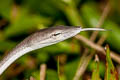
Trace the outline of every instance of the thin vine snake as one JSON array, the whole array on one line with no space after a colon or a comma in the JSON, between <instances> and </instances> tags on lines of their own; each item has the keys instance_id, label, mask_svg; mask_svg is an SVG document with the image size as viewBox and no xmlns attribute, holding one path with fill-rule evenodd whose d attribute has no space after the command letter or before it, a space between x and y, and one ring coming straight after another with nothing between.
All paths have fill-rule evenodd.
<instances>
[{"instance_id":1,"label":"thin vine snake","mask_svg":"<svg viewBox=\"0 0 120 80\"><path fill-rule=\"evenodd\" d=\"M72 37L76 35L82 31L96 30L99 31L106 31L105 29L97 28L84 28L82 29L79 25L78 27L72 26L55 26L57 27L52 27L44 29L42 29L34 33L26 38L14 48L8 53L8 55L3 58L0 62L0 75L12 64L15 60L27 53L34 50L45 47L45 46L49 46L50 45L55 44L62 41Z\"/></svg>"}]
</instances>

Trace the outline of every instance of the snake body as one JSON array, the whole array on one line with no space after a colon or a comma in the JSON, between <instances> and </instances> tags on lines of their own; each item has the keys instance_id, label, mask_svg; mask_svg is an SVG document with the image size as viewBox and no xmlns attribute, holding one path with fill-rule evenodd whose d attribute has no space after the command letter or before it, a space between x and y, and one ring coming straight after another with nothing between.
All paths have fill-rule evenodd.
<instances>
[{"instance_id":1,"label":"snake body","mask_svg":"<svg viewBox=\"0 0 120 80\"><path fill-rule=\"evenodd\" d=\"M29 36L20 43L8 53L8 55L3 58L0 62L0 76L14 61L23 55L29 52L37 49L42 48L46 46L47 46L58 43L59 42L67 39L72 37L76 35L81 31L93 30L97 30L104 31L104 29L96 28L84 28L82 29L81 27L67 26L59 26L55 27L52 27L44 29L42 29L36 32Z\"/></svg>"}]
</instances>

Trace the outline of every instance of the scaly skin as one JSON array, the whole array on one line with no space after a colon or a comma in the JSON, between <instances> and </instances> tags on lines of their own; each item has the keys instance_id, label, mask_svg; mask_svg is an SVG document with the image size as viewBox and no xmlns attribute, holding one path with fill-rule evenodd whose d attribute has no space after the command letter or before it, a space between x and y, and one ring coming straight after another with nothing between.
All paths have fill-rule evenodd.
<instances>
[{"instance_id":1,"label":"scaly skin","mask_svg":"<svg viewBox=\"0 0 120 80\"><path fill-rule=\"evenodd\" d=\"M44 29L42 29L35 33L29 36L25 39L19 44L11 51L9 52L7 56L2 59L4 60L1 60L0 65L0 76L14 61L23 55L29 52L37 49L42 48L46 46L47 46L58 43L59 42L67 39L72 37L76 35L81 31L96 30L101 31L105 31L104 29L96 28L86 28L82 29L82 28L78 26L79 27L70 26L72 27L68 26L59 26L55 27L52 27Z\"/></svg>"}]
</instances>

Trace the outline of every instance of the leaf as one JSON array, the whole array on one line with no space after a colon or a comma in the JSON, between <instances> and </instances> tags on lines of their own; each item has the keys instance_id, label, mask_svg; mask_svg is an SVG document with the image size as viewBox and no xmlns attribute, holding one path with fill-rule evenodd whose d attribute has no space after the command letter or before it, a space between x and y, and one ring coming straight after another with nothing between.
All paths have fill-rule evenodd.
<instances>
[{"instance_id":1,"label":"leaf","mask_svg":"<svg viewBox=\"0 0 120 80\"><path fill-rule=\"evenodd\" d=\"M99 63L99 73L101 77L104 77L105 69L105 65L101 60ZM87 70L91 72L92 71L94 70L93 65L94 67L96 63L92 60L91 60L88 66Z\"/></svg>"},{"instance_id":2,"label":"leaf","mask_svg":"<svg viewBox=\"0 0 120 80\"><path fill-rule=\"evenodd\" d=\"M0 0L0 16L1 14L4 18L9 19L10 19L10 15L12 7L13 1L14 0Z\"/></svg>"},{"instance_id":3,"label":"leaf","mask_svg":"<svg viewBox=\"0 0 120 80\"><path fill-rule=\"evenodd\" d=\"M99 70L99 64L98 57L95 57L96 60L95 61L94 69L92 75L92 79L90 80L102 80L100 79Z\"/></svg>"},{"instance_id":4,"label":"leaf","mask_svg":"<svg viewBox=\"0 0 120 80\"><path fill-rule=\"evenodd\" d=\"M57 74L57 72L51 69L48 69L47 71L46 80L59 80Z\"/></svg>"},{"instance_id":5,"label":"leaf","mask_svg":"<svg viewBox=\"0 0 120 80\"><path fill-rule=\"evenodd\" d=\"M109 46L107 44L106 46L106 69L105 76L105 80L120 80L118 78L118 74L113 64L111 59L110 54Z\"/></svg>"},{"instance_id":6,"label":"leaf","mask_svg":"<svg viewBox=\"0 0 120 80\"><path fill-rule=\"evenodd\" d=\"M70 62L65 65L65 72L66 80L72 80L75 75L76 71L78 67L79 61L79 59L75 59L75 60Z\"/></svg>"},{"instance_id":7,"label":"leaf","mask_svg":"<svg viewBox=\"0 0 120 80\"><path fill-rule=\"evenodd\" d=\"M7 37L16 36L17 35L26 33L31 31L32 30L36 30L38 27L38 25L43 24L43 25L47 25L51 23L51 20L48 18L43 17L39 15L33 15L28 12L30 11L26 9L28 8L21 8L19 14L19 15L15 21L10 24L7 28L5 28L4 32L4 36Z\"/></svg>"},{"instance_id":8,"label":"leaf","mask_svg":"<svg viewBox=\"0 0 120 80\"><path fill-rule=\"evenodd\" d=\"M11 41L5 40L7 41L3 40L5 41L0 40L0 51L2 51L2 52L6 50L10 50L12 48L16 45L16 43Z\"/></svg>"}]
</instances>

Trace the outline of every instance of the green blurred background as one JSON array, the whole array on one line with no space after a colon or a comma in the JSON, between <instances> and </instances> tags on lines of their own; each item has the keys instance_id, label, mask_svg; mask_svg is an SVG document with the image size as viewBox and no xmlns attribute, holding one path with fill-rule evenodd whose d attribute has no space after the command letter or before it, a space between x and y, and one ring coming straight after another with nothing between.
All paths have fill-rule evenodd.
<instances>
[{"instance_id":1,"label":"green blurred background","mask_svg":"<svg viewBox=\"0 0 120 80\"><path fill-rule=\"evenodd\" d=\"M120 5L120 0L0 0L0 60L14 47L27 36L40 29L58 25L78 26L87 27L95 27L99 24L99 20L102 14L104 9L107 5L108 3L110 9L108 13L106 18L101 26L103 28L112 30L112 32L100 32L96 40L97 41L101 36L106 35L107 37L102 46L105 46L105 44L109 44L111 50L119 54L120 52L120 8L119 3ZM39 80L40 76L40 65L44 63L45 63L47 67L46 74L46 80L58 80L57 62L57 58L59 55L60 59L60 75L62 75L63 79L61 80L72 80L74 76L80 61L83 52L85 48L89 48L89 52L92 49L84 43L74 38L73 38L66 40L57 44L33 51L28 54L25 55L20 58L9 67L1 77L0 79L3 80L28 80L32 76L37 80ZM91 74L93 68L94 62L93 64L94 59L94 57L89 63L89 64L85 72L81 78L81 80L87 80L83 77L89 77ZM100 55L100 75L102 79L104 77L105 61L104 55ZM83 32L79 34L81 35L90 38L92 32ZM113 63L117 66L119 66L119 64L115 62Z\"/></svg>"}]
</instances>

